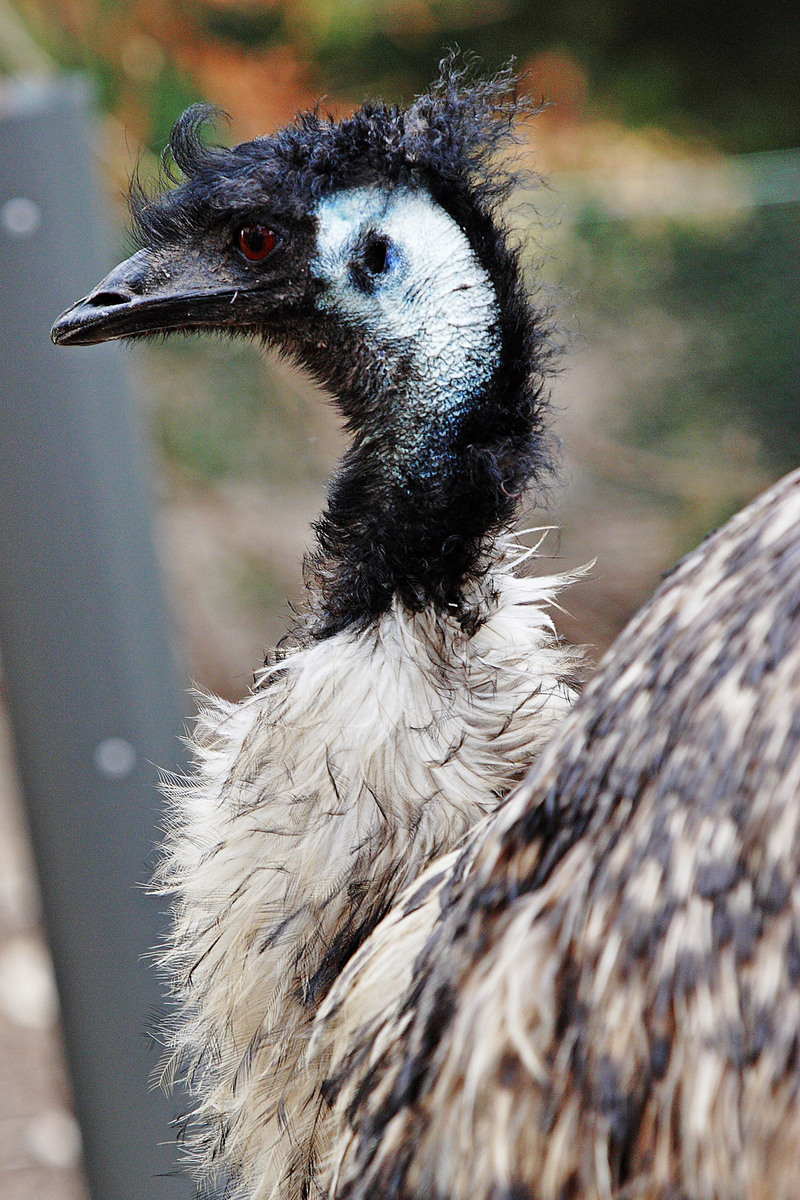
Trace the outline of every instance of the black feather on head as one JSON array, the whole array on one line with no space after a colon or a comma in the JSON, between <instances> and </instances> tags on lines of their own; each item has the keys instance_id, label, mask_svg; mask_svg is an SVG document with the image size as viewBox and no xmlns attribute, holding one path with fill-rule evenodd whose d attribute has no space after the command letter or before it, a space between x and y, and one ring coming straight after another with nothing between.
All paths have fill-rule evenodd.
<instances>
[{"instance_id":1,"label":"black feather on head","mask_svg":"<svg viewBox=\"0 0 800 1200\"><path fill-rule=\"evenodd\" d=\"M470 234L477 216L489 217L517 181L515 173L498 165L497 150L514 139L516 122L521 115L535 111L529 100L518 93L518 81L510 65L490 79L473 78L473 65L451 52L441 63L440 76L431 89L406 109L376 101L367 102L351 117L340 122L314 111L299 114L294 122L277 133L228 149L204 142L203 127L225 115L209 104L194 104L175 122L168 146L172 161L185 178L178 188L170 163L165 168L163 186L152 195L135 179L130 196L135 238L141 246L153 246L185 231L192 216L200 227L235 204L266 195L289 214L304 215L312 202L339 189L377 184L425 188Z\"/></svg>"}]
</instances>

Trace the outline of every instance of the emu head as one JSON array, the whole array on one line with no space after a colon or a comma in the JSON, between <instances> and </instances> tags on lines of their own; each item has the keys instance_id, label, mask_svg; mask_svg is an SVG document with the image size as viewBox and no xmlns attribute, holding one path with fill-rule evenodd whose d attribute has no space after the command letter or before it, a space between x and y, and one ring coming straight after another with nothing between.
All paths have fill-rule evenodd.
<instances>
[{"instance_id":1,"label":"emu head","mask_svg":"<svg viewBox=\"0 0 800 1200\"><path fill-rule=\"evenodd\" d=\"M106 340L199 329L257 334L299 354L318 375L347 369L336 354L314 355L319 340L356 341L385 365L403 358L405 368L427 375L436 359L460 341L472 355L468 371L484 358L487 376L509 342L505 357L530 364L530 348L520 344L520 317L529 311L521 293L517 255L508 245L498 208L513 179L496 164L495 151L511 134L520 103L507 97L514 78L506 71L493 80L463 86L451 63L436 86L406 110L369 103L341 124L308 112L279 133L226 149L202 143L199 132L215 110L196 104L174 125L170 155L184 177L179 186L149 196L135 183L130 193L134 236L140 248L56 321L52 337L60 345L83 345Z\"/></svg>"},{"instance_id":2,"label":"emu head","mask_svg":"<svg viewBox=\"0 0 800 1200\"><path fill-rule=\"evenodd\" d=\"M550 464L543 428L543 365L547 356L547 325L531 305L522 284L518 251L510 242L499 208L514 180L497 162L496 151L512 134L520 107L509 71L489 81L466 83L450 60L434 88L405 110L371 102L341 123L308 112L277 134L225 149L203 143L199 131L214 110L195 105L176 123L169 146L182 181L151 196L134 185L130 203L139 250L57 320L51 336L60 345L83 345L105 340L202 329L257 336L297 358L337 399L355 439L332 490L329 511L318 532L325 553L351 558L364 603L349 596L334 608L379 610L398 589L409 604L458 605L466 576L476 566L487 533L507 522L526 483Z\"/></svg>"}]
</instances>

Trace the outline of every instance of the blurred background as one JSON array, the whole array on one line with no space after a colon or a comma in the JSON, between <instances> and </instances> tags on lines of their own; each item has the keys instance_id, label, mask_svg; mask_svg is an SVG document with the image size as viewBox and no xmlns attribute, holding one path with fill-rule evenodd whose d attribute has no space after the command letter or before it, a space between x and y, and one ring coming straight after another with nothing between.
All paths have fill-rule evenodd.
<instances>
[{"instance_id":1,"label":"blurred background","mask_svg":"<svg viewBox=\"0 0 800 1200\"><path fill-rule=\"evenodd\" d=\"M800 229L799 22L789 1L657 4L642 0L92 0L0 0L0 73L84 72L95 82L99 112L95 151L116 236L112 260L127 253L123 192L135 163L151 173L178 113L200 97L228 111L233 142L270 131L322 96L325 109L343 115L368 94L402 102L426 87L447 44L478 53L490 71L516 55L526 89L548 106L524 131L520 156L547 181L515 196L512 219L525 232L531 274L556 310L565 354L553 385L554 427L562 443L563 468L547 510L526 515L523 526L555 525L544 547L562 568L597 560L590 578L567 595L559 627L599 656L671 564L775 478L800 462ZM301 588L300 565L328 474L343 445L336 416L301 376L245 344L195 337L125 351L148 437L158 548L188 678L231 698L244 694L266 649L277 641ZM81 1198L80 1145L59 1055L58 1010L6 733L0 729L0 1193L8 1200ZM56 311L41 314L44 337Z\"/></svg>"}]
</instances>

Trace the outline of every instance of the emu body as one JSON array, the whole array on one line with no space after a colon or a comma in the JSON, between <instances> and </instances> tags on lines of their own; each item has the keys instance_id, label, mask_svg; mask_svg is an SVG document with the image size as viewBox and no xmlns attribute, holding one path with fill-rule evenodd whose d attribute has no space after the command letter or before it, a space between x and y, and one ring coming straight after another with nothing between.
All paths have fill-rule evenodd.
<instances>
[{"instance_id":1,"label":"emu body","mask_svg":"<svg viewBox=\"0 0 800 1200\"><path fill-rule=\"evenodd\" d=\"M292 1163L299 1147L307 1144L324 1077L301 1063L314 1013L342 968L402 890L436 856L450 849L518 781L573 697L563 677L571 658L556 644L546 610L560 580L520 580L500 573L493 576L494 600L477 632L467 636L456 621L429 613L408 614L399 605L364 631L339 633L287 656L265 672L255 693L239 705L213 703L201 714L196 731L197 775L172 795L177 825L168 845L161 884L178 896L174 940L164 960L184 1008L171 1040L199 1096L194 1146L212 1163L223 1148L228 1162L243 1169L252 1196L267 1194L277 1179L285 1196L304 1185Z\"/></svg>"},{"instance_id":2,"label":"emu body","mask_svg":"<svg viewBox=\"0 0 800 1200\"><path fill-rule=\"evenodd\" d=\"M527 294L499 206L511 184L493 154L511 134L519 106L505 97L513 80L465 86L449 66L432 92L405 110L369 104L341 124L307 113L278 134L226 150L205 145L198 134L205 110L190 110L174 129L170 149L184 180L154 196L132 193L139 250L56 322L52 337L63 345L203 327L259 336L306 367L339 404L353 441L330 487L307 566L308 597L287 644L242 705L209 702L197 725L195 775L172 790L172 820L160 884L176 897L174 938L163 956L180 1006L170 1039L178 1070L186 1070L198 1101L188 1132L201 1174L220 1166L242 1196L304 1194L313 1164L301 1162L323 1100L323 1078L304 1057L314 1015L338 974L402 891L433 858L452 849L521 776L573 699L578 654L560 644L547 611L562 580L522 580L504 537L526 487L542 483L553 459L545 428L548 325Z\"/></svg>"},{"instance_id":3,"label":"emu body","mask_svg":"<svg viewBox=\"0 0 800 1200\"><path fill-rule=\"evenodd\" d=\"M518 790L470 833L466 846L423 874L348 965L317 1016L310 1055L327 1079L328 1108L307 1157L318 1162L317 1188L329 1200L492 1199L795 1200L800 1191L800 474L795 472L740 514L684 561L623 633Z\"/></svg>"}]
</instances>

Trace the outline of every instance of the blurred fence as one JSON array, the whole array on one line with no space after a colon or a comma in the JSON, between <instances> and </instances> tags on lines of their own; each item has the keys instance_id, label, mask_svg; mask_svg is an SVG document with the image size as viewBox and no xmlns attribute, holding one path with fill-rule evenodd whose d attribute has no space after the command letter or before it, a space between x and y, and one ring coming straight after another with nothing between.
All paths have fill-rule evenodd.
<instances>
[{"instance_id":1,"label":"blurred fence","mask_svg":"<svg viewBox=\"0 0 800 1200\"><path fill-rule=\"evenodd\" d=\"M149 1088L161 1054L155 1036L162 999L156 973L145 961L166 930L161 902L146 892L162 821L157 770L180 768L184 707L153 549L139 424L116 347L62 353L50 344L48 330L55 315L107 268L104 222L93 185L88 88L80 79L5 81L0 89L0 373L3 402L0 424L0 638L3 680L35 855L92 1195L97 1200L134 1200L185 1195L189 1184L169 1176L175 1169L172 1122L182 1102Z\"/></svg>"}]
</instances>

